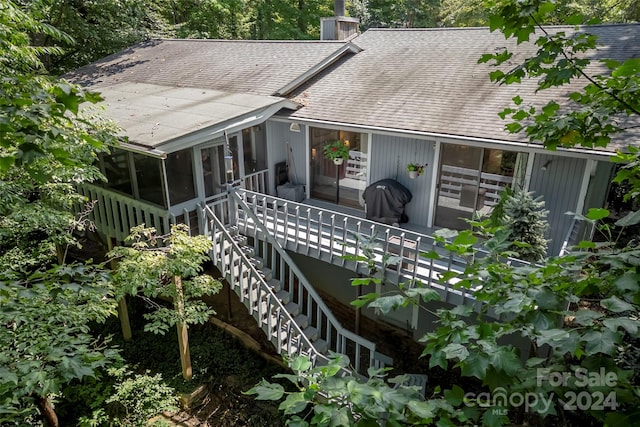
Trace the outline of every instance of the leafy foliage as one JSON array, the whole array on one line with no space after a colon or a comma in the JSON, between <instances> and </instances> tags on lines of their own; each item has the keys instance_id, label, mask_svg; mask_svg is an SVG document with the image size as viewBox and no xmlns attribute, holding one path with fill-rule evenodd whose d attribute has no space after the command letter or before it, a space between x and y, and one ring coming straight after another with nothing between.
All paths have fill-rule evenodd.
<instances>
[{"instance_id":1,"label":"leafy foliage","mask_svg":"<svg viewBox=\"0 0 640 427\"><path fill-rule=\"evenodd\" d=\"M211 243L207 237L202 235L193 237L188 235L188 228L183 224L173 225L169 235L157 235L155 228L145 228L144 224L133 228L127 242L131 243L130 247L123 246L115 248L106 255L119 262L113 277L118 300L126 295L136 295L140 293L148 298L163 298L175 303L175 308L164 307L156 303L156 310L145 316L149 321L144 328L155 333L163 334L173 325L203 324L215 313L200 297L217 293L221 288L222 284L208 275L200 275L202 265L207 259L207 252L211 247ZM176 286L175 276L186 280L181 281L182 287Z\"/></svg>"},{"instance_id":2,"label":"leafy foliage","mask_svg":"<svg viewBox=\"0 0 640 427\"><path fill-rule=\"evenodd\" d=\"M0 63L0 173L0 196L3 201L0 211L0 266L15 271L27 271L49 261L55 255L54 246L72 244L71 232L77 224L69 211L73 203L82 204L82 200L74 191L73 184L103 178L92 164L98 152L105 151L108 144L115 143L112 130L109 126L82 112L84 105L97 102L100 98L71 84L41 75L43 67L38 57L60 52L57 48L31 46L29 34L37 33L66 40L67 36L52 27L38 22L30 16L20 11L13 3L3 0L0 7L0 55L3 59Z\"/></svg>"},{"instance_id":3,"label":"leafy foliage","mask_svg":"<svg viewBox=\"0 0 640 427\"><path fill-rule=\"evenodd\" d=\"M590 148L607 146L614 136L625 131L625 126L619 125L629 116L640 117L640 106L637 93L640 76L637 59L633 58L622 62L604 58L598 62L608 71L597 75L590 75L588 71L591 61L584 53L597 47L597 36L590 34L588 28L583 31L549 31L540 24L548 21L558 8L554 2L537 0L521 4L508 0L487 2L497 12L488 20L491 31L499 30L508 38L514 38L518 43L531 42L538 50L520 64L505 71L500 68L491 73L491 79L501 84L519 83L526 79L536 79L538 91L565 85L579 78L586 80L587 84L580 86L568 96L568 105L562 106L553 99L544 105L527 104L519 95L513 98L514 106L506 108L501 114L502 118L510 117L513 121L504 127L513 134L522 131L533 141L541 142L548 148L581 146ZM513 53L506 50L483 55L479 62L490 62L498 67L513 58ZM582 23L584 16L574 15L568 21L572 24Z\"/></svg>"},{"instance_id":4,"label":"leafy foliage","mask_svg":"<svg viewBox=\"0 0 640 427\"><path fill-rule=\"evenodd\" d=\"M97 154L115 141L111 130L83 112L84 105L96 102L101 98L66 82L42 75L44 67L39 58L62 53L58 47L32 45L33 34L62 42L70 40L67 35L21 11L12 1L0 0L0 121L0 196L3 202L0 211L0 341L2 347L0 375L0 422L4 425L21 424L25 418L38 418L34 415L36 406L50 425L57 422L50 398L60 392L63 386L75 380L93 376L97 370L117 360L117 352L107 348L104 340L97 340L88 334L88 322L104 320L115 311L111 285L99 265L63 264L64 256L59 257L59 265L52 264L56 254L55 248L75 243L71 233L79 224L70 212L71 204L83 202L72 187L76 184L100 178L99 171L91 165Z\"/></svg>"},{"instance_id":5,"label":"leafy foliage","mask_svg":"<svg viewBox=\"0 0 640 427\"><path fill-rule=\"evenodd\" d=\"M22 417L34 411L37 399L60 393L63 386L75 380L94 376L96 371L119 359L117 351L106 347L104 340L96 340L89 332L89 321L101 322L115 313L115 304L108 275L99 268L78 264L68 264L34 272L25 279L20 280L11 272L0 272L0 326L0 345L3 349L0 359L0 420L3 425L19 424Z\"/></svg>"},{"instance_id":6,"label":"leafy foliage","mask_svg":"<svg viewBox=\"0 0 640 427\"><path fill-rule=\"evenodd\" d=\"M346 369L350 360L344 355L332 354L326 366L313 367L310 361L303 356L299 356L287 362L294 374L278 374L273 378L286 380L294 386L294 391L287 391L280 383L272 383L264 380L246 392L260 400L282 401L279 408L287 418L287 425L303 427L310 426L375 426L424 425L431 424L438 420L443 425L452 425L467 421L468 417L465 411L454 408L462 404L462 395L457 396L461 390L445 391L444 396L427 400L422 396L420 387L407 385L408 377L403 375L388 379L385 369L370 369L366 380L353 375Z\"/></svg>"},{"instance_id":7,"label":"leafy foliage","mask_svg":"<svg viewBox=\"0 0 640 427\"><path fill-rule=\"evenodd\" d=\"M176 411L178 402L176 391L164 383L161 374L151 375L147 373L128 377L121 374L120 379L114 388L115 392L106 400L112 425L131 426L137 426L142 427L148 425L149 419L165 411Z\"/></svg>"}]
</instances>

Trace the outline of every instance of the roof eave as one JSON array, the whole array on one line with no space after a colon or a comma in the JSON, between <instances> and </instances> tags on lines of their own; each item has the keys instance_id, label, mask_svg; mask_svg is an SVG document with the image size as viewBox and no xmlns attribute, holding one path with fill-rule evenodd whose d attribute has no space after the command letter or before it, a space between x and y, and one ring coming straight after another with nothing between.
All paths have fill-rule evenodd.
<instances>
[{"instance_id":1,"label":"roof eave","mask_svg":"<svg viewBox=\"0 0 640 427\"><path fill-rule=\"evenodd\" d=\"M157 144L149 149L160 153L169 153L192 147L205 142L210 141L224 135L225 132L230 133L265 122L275 114L284 108L294 110L302 105L287 99L283 99L273 104L259 108L205 128L164 141Z\"/></svg>"}]
</instances>

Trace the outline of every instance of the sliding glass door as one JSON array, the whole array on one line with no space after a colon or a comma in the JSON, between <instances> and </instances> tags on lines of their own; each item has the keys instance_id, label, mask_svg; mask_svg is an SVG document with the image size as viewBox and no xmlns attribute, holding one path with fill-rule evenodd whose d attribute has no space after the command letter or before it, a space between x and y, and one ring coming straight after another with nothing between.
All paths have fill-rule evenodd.
<instances>
[{"instance_id":1,"label":"sliding glass door","mask_svg":"<svg viewBox=\"0 0 640 427\"><path fill-rule=\"evenodd\" d=\"M514 185L514 179L523 175L526 163L526 154L490 148L485 148L454 144L442 144L441 149L440 166L437 186L438 190L435 211L435 226L459 230L469 228L467 221L477 215L488 215L499 200L500 193L505 187Z\"/></svg>"},{"instance_id":2,"label":"sliding glass door","mask_svg":"<svg viewBox=\"0 0 640 427\"><path fill-rule=\"evenodd\" d=\"M368 144L367 135L353 132L318 128L311 128L310 156L311 160L311 197L317 199L324 200L346 206L362 209L363 205L362 193L366 187L367 179L367 170ZM324 144L339 140L349 147L349 158L340 165L335 165L332 161L325 158L323 154Z\"/></svg>"}]
</instances>

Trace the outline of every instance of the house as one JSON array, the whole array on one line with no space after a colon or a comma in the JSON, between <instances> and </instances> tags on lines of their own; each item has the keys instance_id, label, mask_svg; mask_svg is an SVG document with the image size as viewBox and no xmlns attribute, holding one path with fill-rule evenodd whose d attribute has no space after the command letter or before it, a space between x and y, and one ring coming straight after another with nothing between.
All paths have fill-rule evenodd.
<instances>
[{"instance_id":1,"label":"house","mask_svg":"<svg viewBox=\"0 0 640 427\"><path fill-rule=\"evenodd\" d=\"M67 77L103 94L106 113L124 129L129 141L99 163L109 182L102 187L88 186L85 193L99 201L94 217L104 233L120 241L137 221L167 229L170 222L188 222L194 232L211 232L215 221L202 215L204 204L220 217L220 227L234 215L225 210L229 182L246 190L240 196L248 211L238 216L251 223L255 241L266 241L269 230L291 254L301 253L323 260L323 242L346 236L348 218L364 218L363 192L367 186L382 179L393 178L411 191L413 198L405 208L410 222L399 227L386 226L385 250L392 250L411 261L398 266L395 274L415 279L420 269L430 271L420 279L431 281L433 266L418 267L417 255L435 227L466 228L463 218L490 211L504 186L517 186L543 197L550 212L550 255L558 254L575 227L574 218L565 214L605 206L614 165L608 160L616 147L630 142L617 141L606 149L559 149L553 152L504 131L504 123L497 115L516 95L539 102L566 99L567 87L534 95L534 82L502 87L489 82L490 66L476 63L481 54L509 47L524 56L532 46L516 46L484 28L445 28L437 29L374 29L342 41L291 41L154 40L140 44L70 73ZM594 55L614 59L640 56L640 24L590 26L602 45ZM337 167L321 155L325 143L339 139L350 147L349 161ZM285 175L294 187L303 191L304 204L276 198ZM315 231L324 228L324 218L334 215L327 232L319 231L315 247L300 236L312 235L311 211L322 219L316 221ZM404 167L411 162L427 165L425 174L411 180ZM455 294L449 289L445 301L454 304L473 299L463 294ZM395 322L420 325L415 312ZM232 257L220 247L219 255ZM554 27L571 33L574 28ZM592 72L603 72L595 63ZM264 219L270 215L271 229ZM273 258L263 250L262 258Z\"/></svg>"}]
</instances>

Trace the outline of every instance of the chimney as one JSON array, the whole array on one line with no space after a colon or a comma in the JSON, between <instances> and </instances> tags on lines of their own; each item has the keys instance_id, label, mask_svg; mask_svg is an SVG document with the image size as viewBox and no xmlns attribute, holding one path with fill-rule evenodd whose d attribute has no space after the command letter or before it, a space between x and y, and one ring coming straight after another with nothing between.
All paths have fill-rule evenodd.
<instances>
[{"instance_id":1,"label":"chimney","mask_svg":"<svg viewBox=\"0 0 640 427\"><path fill-rule=\"evenodd\" d=\"M320 37L321 40L344 40L352 37L358 34L359 21L357 18L345 17L345 0L334 0L334 17L321 18Z\"/></svg>"}]
</instances>

